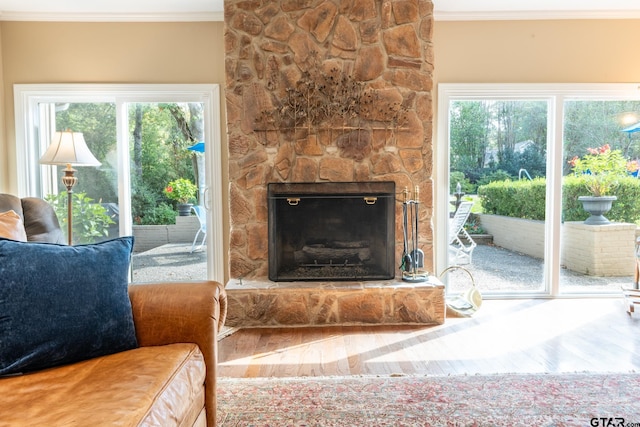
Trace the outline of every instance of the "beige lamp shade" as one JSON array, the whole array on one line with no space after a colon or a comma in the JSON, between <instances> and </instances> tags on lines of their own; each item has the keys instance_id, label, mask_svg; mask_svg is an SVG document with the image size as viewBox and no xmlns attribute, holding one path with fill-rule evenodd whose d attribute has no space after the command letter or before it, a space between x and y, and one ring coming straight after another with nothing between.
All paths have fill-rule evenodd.
<instances>
[{"instance_id":1,"label":"beige lamp shade","mask_svg":"<svg viewBox=\"0 0 640 427\"><path fill-rule=\"evenodd\" d=\"M57 132L53 136L51 144L39 161L41 164L62 165L69 164L73 166L100 166L101 164L93 155L87 146L82 133L65 130L67 131Z\"/></svg>"}]
</instances>

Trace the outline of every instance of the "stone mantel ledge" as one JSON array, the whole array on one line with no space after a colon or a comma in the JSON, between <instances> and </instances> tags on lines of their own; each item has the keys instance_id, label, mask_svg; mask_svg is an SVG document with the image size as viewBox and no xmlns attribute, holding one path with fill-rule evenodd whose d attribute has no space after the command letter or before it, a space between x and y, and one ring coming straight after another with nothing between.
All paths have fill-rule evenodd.
<instances>
[{"instance_id":1,"label":"stone mantel ledge","mask_svg":"<svg viewBox=\"0 0 640 427\"><path fill-rule=\"evenodd\" d=\"M274 282L267 280L231 280L226 287L228 302L228 312L226 324L233 327L299 327L344 325L432 325L445 323L445 307L444 286L436 277L430 277L428 281L420 283L413 283L394 280L385 281L341 282Z\"/></svg>"},{"instance_id":2,"label":"stone mantel ledge","mask_svg":"<svg viewBox=\"0 0 640 427\"><path fill-rule=\"evenodd\" d=\"M250 279L231 279L227 284L225 290L269 289L274 290L274 289L285 290L310 288L315 289L335 289L344 290L386 288L402 289L403 288L412 289L425 287L428 288L444 288L444 285L434 276L429 276L428 280L424 282L407 282L399 280L350 281L284 281L276 282L268 280Z\"/></svg>"}]
</instances>

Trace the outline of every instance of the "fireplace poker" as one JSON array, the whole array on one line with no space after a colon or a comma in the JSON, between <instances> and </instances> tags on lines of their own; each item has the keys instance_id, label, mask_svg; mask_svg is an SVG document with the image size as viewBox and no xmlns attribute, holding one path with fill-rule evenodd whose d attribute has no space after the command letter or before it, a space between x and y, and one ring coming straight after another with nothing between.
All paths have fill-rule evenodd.
<instances>
[{"instance_id":1,"label":"fireplace poker","mask_svg":"<svg viewBox=\"0 0 640 427\"><path fill-rule=\"evenodd\" d=\"M413 262L414 274L417 274L417 268L424 268L424 252L417 246L419 245L418 238L419 199L419 187L415 186L414 194L415 198L413 205L414 213L413 212L414 232L414 247L411 256Z\"/></svg>"},{"instance_id":2,"label":"fireplace poker","mask_svg":"<svg viewBox=\"0 0 640 427\"><path fill-rule=\"evenodd\" d=\"M407 206L408 202L408 191L405 186L404 193L404 200L402 205L403 213L403 237L404 239L403 244L404 246L402 262L400 268L403 272L408 271L412 269L412 261L411 257L409 253L408 244L408 210Z\"/></svg>"}]
</instances>

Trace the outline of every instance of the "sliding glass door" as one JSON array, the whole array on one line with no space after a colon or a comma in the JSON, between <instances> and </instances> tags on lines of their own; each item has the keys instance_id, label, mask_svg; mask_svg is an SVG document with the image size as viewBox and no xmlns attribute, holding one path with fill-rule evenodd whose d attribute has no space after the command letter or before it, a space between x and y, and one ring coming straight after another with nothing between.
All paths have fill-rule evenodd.
<instances>
[{"instance_id":1,"label":"sliding glass door","mask_svg":"<svg viewBox=\"0 0 640 427\"><path fill-rule=\"evenodd\" d=\"M503 99L484 97L480 99L456 100L449 105L449 184L451 225L450 229L447 266L459 265L470 271L476 279L483 283L483 290L498 293L539 293L544 291L545 236L544 231L546 182L548 102L544 100L526 99ZM469 286L464 273L452 271L449 291L458 292ZM472 209L464 221L467 205Z\"/></svg>"},{"instance_id":2,"label":"sliding glass door","mask_svg":"<svg viewBox=\"0 0 640 427\"><path fill-rule=\"evenodd\" d=\"M77 167L78 184L73 188L73 244L94 242L122 235L136 235L136 252L133 263L133 281L213 279L223 281L221 237L221 201L219 105L218 87L211 85L16 85L16 150L18 158L20 195L44 197L54 205L62 222L66 219L66 192L61 183L62 166L39 165L38 160L49 145L54 132L68 129L82 133L90 151L102 164L98 167ZM182 198L175 197L182 188L175 187L175 193L168 190L177 179L187 181L195 190L183 201L201 208L197 216L188 207L184 218L178 216L178 205Z\"/></svg>"},{"instance_id":3,"label":"sliding glass door","mask_svg":"<svg viewBox=\"0 0 640 427\"><path fill-rule=\"evenodd\" d=\"M440 84L439 91L436 155L436 235L436 270L441 271L451 265L459 265L472 272L481 291L487 296L619 294L621 285L632 285L635 263L635 230L640 221L640 209L636 207L640 192L640 181L636 178L640 154L640 128L640 93L636 85L457 84ZM609 215L612 223L590 224L580 199L591 194L588 184L591 179L603 176L612 179L611 192L617 196ZM453 213L464 201L473 201L473 209L462 231L451 228ZM472 259L452 257L452 246L457 237L464 241L475 241ZM470 285L463 274L448 280L448 292L458 292Z\"/></svg>"}]
</instances>

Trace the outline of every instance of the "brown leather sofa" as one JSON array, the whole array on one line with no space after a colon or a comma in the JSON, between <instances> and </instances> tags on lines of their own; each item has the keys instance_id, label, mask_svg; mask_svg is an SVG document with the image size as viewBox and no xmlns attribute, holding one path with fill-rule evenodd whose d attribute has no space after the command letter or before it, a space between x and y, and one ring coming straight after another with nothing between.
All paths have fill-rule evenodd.
<instances>
[{"instance_id":1,"label":"brown leather sofa","mask_svg":"<svg viewBox=\"0 0 640 427\"><path fill-rule=\"evenodd\" d=\"M211 281L137 284L128 286L138 348L71 364L20 375L0 377L0 426L181 426L216 426L216 393L217 335L225 320L227 307L226 292L221 284ZM15 211L22 220L28 241L65 244L58 220L52 207L46 202L37 198L21 198L8 194L0 194L0 212Z\"/></svg>"},{"instance_id":2,"label":"brown leather sofa","mask_svg":"<svg viewBox=\"0 0 640 427\"><path fill-rule=\"evenodd\" d=\"M65 244L66 242L54 210L48 203L41 199L32 197L19 198L10 194L0 193L0 212L5 212L11 210L15 211L21 218L23 222L27 236L28 241L51 243Z\"/></svg>"},{"instance_id":3,"label":"brown leather sofa","mask_svg":"<svg viewBox=\"0 0 640 427\"><path fill-rule=\"evenodd\" d=\"M227 303L224 288L215 281L139 284L128 286L139 348L72 364L21 375L0 378L0 426L179 426L216 426L216 390L217 334L225 319Z\"/></svg>"}]
</instances>

